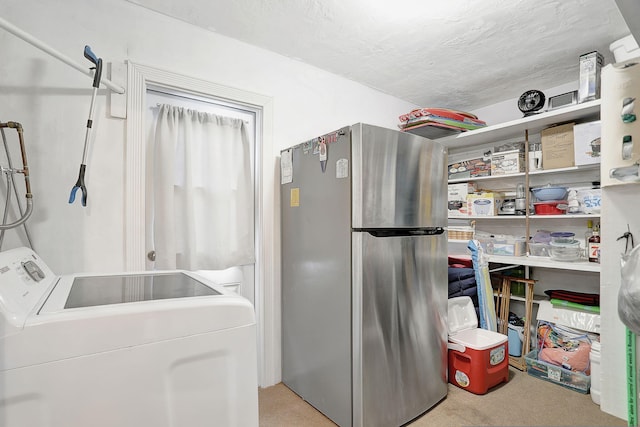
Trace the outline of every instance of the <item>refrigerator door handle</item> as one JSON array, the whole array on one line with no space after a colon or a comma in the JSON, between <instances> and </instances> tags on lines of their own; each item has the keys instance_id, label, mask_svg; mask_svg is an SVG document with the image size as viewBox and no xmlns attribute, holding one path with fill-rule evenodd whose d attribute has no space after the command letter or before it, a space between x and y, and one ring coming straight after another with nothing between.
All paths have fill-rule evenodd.
<instances>
[{"instance_id":1,"label":"refrigerator door handle","mask_svg":"<svg viewBox=\"0 0 640 427\"><path fill-rule=\"evenodd\" d=\"M394 228L362 229L353 229L354 232L365 232L375 237L395 237L418 236L434 236L443 234L445 230L443 227L431 227L427 228L403 229Z\"/></svg>"}]
</instances>

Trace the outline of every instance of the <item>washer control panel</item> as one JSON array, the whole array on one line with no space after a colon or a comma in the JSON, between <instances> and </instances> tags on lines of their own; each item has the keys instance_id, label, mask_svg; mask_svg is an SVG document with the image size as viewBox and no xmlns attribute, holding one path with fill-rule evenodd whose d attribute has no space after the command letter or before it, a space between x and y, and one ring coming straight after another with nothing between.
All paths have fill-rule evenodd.
<instances>
[{"instance_id":1,"label":"washer control panel","mask_svg":"<svg viewBox=\"0 0 640 427\"><path fill-rule=\"evenodd\" d=\"M0 336L5 336L22 328L28 315L36 310L43 302L57 278L44 262L30 248L19 248L0 252Z\"/></svg>"}]
</instances>

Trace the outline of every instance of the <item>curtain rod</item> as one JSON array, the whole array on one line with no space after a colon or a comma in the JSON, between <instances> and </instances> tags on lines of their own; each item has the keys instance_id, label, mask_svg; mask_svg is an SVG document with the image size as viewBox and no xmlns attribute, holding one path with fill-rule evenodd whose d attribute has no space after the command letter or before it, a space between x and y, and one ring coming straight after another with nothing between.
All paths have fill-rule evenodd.
<instances>
[{"instance_id":1,"label":"curtain rod","mask_svg":"<svg viewBox=\"0 0 640 427\"><path fill-rule=\"evenodd\" d=\"M81 72L86 75L93 77L93 71L88 68L88 67L80 65L68 57L27 33L18 28L4 19L0 17L0 27L4 29L25 41ZM119 94L125 94L125 88L115 84L106 78L102 78L101 81L106 87Z\"/></svg>"}]
</instances>

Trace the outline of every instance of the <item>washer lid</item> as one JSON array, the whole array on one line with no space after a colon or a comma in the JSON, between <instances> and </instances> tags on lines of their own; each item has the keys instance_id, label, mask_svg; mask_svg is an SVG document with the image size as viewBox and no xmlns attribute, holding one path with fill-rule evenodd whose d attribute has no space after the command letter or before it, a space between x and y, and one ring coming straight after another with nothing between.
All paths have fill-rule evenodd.
<instances>
[{"instance_id":1,"label":"washer lid","mask_svg":"<svg viewBox=\"0 0 640 427\"><path fill-rule=\"evenodd\" d=\"M82 276L74 277L71 286L68 296L64 305L64 309L98 306L134 302L181 298L214 295L220 295L221 293L180 271L160 274L154 273L147 273L127 275Z\"/></svg>"},{"instance_id":2,"label":"washer lid","mask_svg":"<svg viewBox=\"0 0 640 427\"><path fill-rule=\"evenodd\" d=\"M459 297L455 297L448 300L448 321L449 335L451 336L461 331L471 329L476 329L478 326L478 321L477 316L473 302L469 296L461 296Z\"/></svg>"}]
</instances>

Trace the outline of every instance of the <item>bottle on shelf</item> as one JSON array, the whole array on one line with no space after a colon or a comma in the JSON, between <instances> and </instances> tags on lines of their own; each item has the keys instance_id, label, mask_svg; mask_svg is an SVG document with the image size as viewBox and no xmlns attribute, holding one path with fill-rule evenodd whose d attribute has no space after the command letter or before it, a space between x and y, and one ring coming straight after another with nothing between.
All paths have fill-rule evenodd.
<instances>
[{"instance_id":1,"label":"bottle on shelf","mask_svg":"<svg viewBox=\"0 0 640 427\"><path fill-rule=\"evenodd\" d=\"M587 220L587 229L584 235L584 246L585 252L588 259L588 256L589 238L593 235L593 222L591 219Z\"/></svg>"},{"instance_id":2,"label":"bottle on shelf","mask_svg":"<svg viewBox=\"0 0 640 427\"><path fill-rule=\"evenodd\" d=\"M588 244L588 258L589 262L593 262L598 263L600 262L600 237L599 230L600 226L598 222L594 227L592 235L589 239Z\"/></svg>"},{"instance_id":3,"label":"bottle on shelf","mask_svg":"<svg viewBox=\"0 0 640 427\"><path fill-rule=\"evenodd\" d=\"M518 183L516 188L515 211L515 215L526 215L526 196L524 184Z\"/></svg>"},{"instance_id":4,"label":"bottle on shelf","mask_svg":"<svg viewBox=\"0 0 640 427\"><path fill-rule=\"evenodd\" d=\"M529 143L529 172L533 171L542 170L542 158L541 143Z\"/></svg>"}]
</instances>

